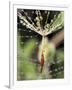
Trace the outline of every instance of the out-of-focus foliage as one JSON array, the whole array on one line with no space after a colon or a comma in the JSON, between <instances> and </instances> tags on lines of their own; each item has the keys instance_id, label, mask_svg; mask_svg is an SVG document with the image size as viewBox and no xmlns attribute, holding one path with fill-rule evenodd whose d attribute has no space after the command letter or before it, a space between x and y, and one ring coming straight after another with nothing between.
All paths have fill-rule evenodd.
<instances>
[{"instance_id":1,"label":"out-of-focus foliage","mask_svg":"<svg viewBox=\"0 0 72 90\"><path fill-rule=\"evenodd\" d=\"M17 53L18 51L17 56L17 77L18 75L17 79L20 80L22 80L27 79L25 80L30 79L36 79L36 69L35 71L36 68L34 63L32 63L31 56L31 55L33 52L35 48L35 40L29 40L29 41L25 43L24 47L21 48L20 44L20 40L19 37L17 42L18 42L17 46L18 44L17 49L18 47Z\"/></svg>"},{"instance_id":2,"label":"out-of-focus foliage","mask_svg":"<svg viewBox=\"0 0 72 90\"><path fill-rule=\"evenodd\" d=\"M64 78L64 50L60 48L60 49L56 51L53 63L51 63L50 68L50 73L53 79L54 78Z\"/></svg>"}]
</instances>

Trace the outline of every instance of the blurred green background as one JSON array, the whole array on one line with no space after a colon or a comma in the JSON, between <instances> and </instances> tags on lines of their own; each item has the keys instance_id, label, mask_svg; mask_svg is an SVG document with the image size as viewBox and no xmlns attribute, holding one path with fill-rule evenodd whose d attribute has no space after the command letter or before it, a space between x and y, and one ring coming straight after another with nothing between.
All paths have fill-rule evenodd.
<instances>
[{"instance_id":1,"label":"blurred green background","mask_svg":"<svg viewBox=\"0 0 72 90\"><path fill-rule=\"evenodd\" d=\"M35 39L31 39L26 42L25 43L23 48L21 45L21 41L19 37L17 39L18 44L17 45L17 80L27 80L42 79L47 79L47 76L48 75L50 76L48 78L53 79L59 78L57 79L62 78L64 78L64 52L63 48L60 48L56 50L53 57L51 55L49 55L53 53L52 52L51 50L49 54L48 59L51 59L48 61L46 62L50 65L49 66L46 70L48 69L48 72L45 73L45 69L43 73L40 73L38 70L39 64L37 62L33 62L37 60L34 58L32 58L33 53L37 51L36 50L37 47L35 43L37 41ZM37 57L36 55L35 57Z\"/></svg>"}]
</instances>

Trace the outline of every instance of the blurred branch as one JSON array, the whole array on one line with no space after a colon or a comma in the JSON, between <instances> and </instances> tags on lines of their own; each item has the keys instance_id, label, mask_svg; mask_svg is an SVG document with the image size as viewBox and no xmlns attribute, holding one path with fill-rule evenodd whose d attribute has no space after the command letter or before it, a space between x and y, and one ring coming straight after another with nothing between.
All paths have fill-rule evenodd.
<instances>
[{"instance_id":1,"label":"blurred branch","mask_svg":"<svg viewBox=\"0 0 72 90\"><path fill-rule=\"evenodd\" d=\"M53 37L51 40L52 44L53 42L56 48L57 47L63 42L64 38L64 31L63 30L59 32L54 36Z\"/></svg>"}]
</instances>

